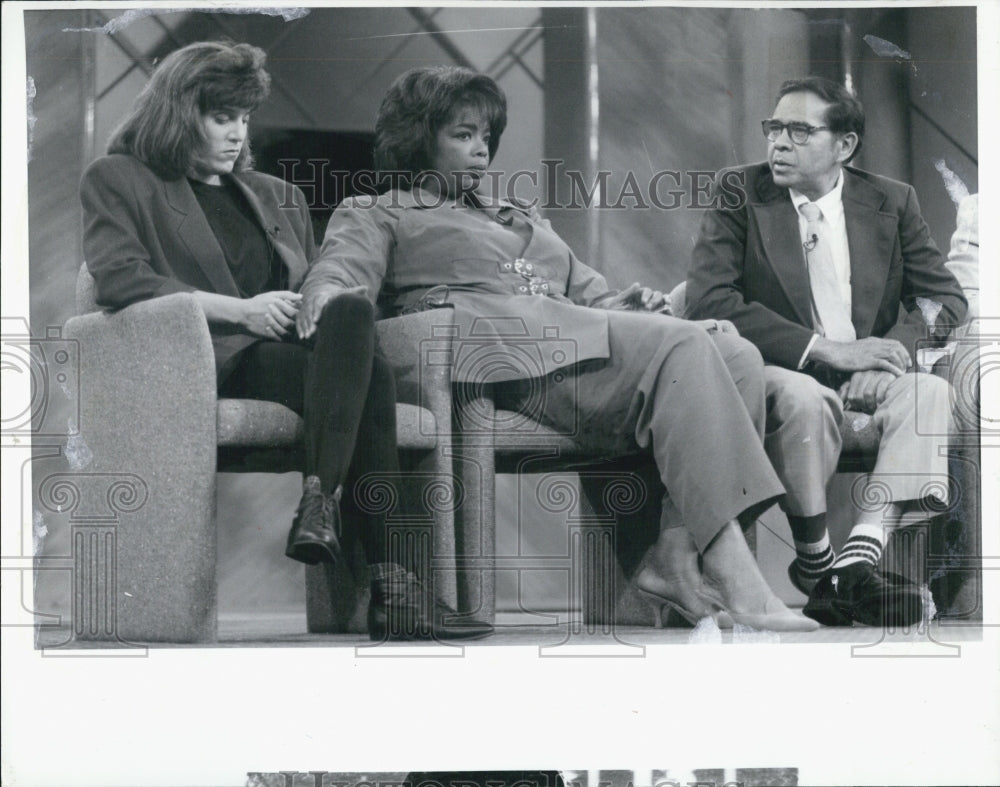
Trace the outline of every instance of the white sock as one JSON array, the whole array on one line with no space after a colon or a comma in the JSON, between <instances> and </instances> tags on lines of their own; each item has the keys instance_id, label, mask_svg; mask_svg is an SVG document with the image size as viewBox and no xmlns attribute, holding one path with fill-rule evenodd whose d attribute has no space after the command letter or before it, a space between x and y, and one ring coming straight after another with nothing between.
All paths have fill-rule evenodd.
<instances>
[{"instance_id":1,"label":"white sock","mask_svg":"<svg viewBox=\"0 0 1000 787\"><path fill-rule=\"evenodd\" d=\"M879 562L885 543L886 529L881 525L857 524L852 529L848 539L833 566L838 568L864 561L876 566Z\"/></svg>"}]
</instances>

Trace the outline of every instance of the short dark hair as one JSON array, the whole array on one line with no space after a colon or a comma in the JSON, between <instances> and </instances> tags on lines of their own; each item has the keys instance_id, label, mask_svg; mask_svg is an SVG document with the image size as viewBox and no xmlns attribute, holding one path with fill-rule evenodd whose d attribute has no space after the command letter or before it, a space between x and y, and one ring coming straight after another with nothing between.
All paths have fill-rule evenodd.
<instances>
[{"instance_id":1,"label":"short dark hair","mask_svg":"<svg viewBox=\"0 0 1000 787\"><path fill-rule=\"evenodd\" d=\"M834 133L847 133L852 132L857 135L858 142L848 161L853 158L861 148L865 130L865 117L862 103L843 86L831 80L817 76L788 80L783 83L779 89L775 105L787 94L801 92L811 92L829 105L826 112L825 123Z\"/></svg>"},{"instance_id":2,"label":"short dark hair","mask_svg":"<svg viewBox=\"0 0 1000 787\"><path fill-rule=\"evenodd\" d=\"M412 68L398 77L390 87L382 101L377 116L375 132L375 169L380 172L398 172L406 174L409 184L417 174L430 168L434 157L437 133L461 107L471 107L481 112L489 127L490 135L488 146L490 160L494 159L507 119L506 95L491 77L463 67L449 66Z\"/></svg>"},{"instance_id":3,"label":"short dark hair","mask_svg":"<svg viewBox=\"0 0 1000 787\"><path fill-rule=\"evenodd\" d=\"M135 156L163 177L172 178L183 176L198 159L204 142L200 124L201 115L210 111L226 109L255 110L268 96L271 78L264 69L266 58L264 51L248 44L225 42L195 42L171 53L156 68L146 85L137 97L130 112L112 133L108 146L108 153L123 153ZM233 166L237 172L247 169L253 164L248 139Z\"/></svg>"}]
</instances>

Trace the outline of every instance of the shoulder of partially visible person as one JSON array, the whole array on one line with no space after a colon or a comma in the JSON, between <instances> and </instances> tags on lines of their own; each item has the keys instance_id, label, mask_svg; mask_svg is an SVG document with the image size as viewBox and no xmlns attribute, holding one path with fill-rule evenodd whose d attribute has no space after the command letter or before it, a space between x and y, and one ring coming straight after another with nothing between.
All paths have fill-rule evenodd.
<instances>
[{"instance_id":1,"label":"shoulder of partially visible person","mask_svg":"<svg viewBox=\"0 0 1000 787\"><path fill-rule=\"evenodd\" d=\"M963 198L959 203L956 221L956 230L953 237L953 246L956 240L960 243L971 245L978 247L978 226L979 222L978 199L978 194L972 194Z\"/></svg>"},{"instance_id":2,"label":"shoulder of partially visible person","mask_svg":"<svg viewBox=\"0 0 1000 787\"><path fill-rule=\"evenodd\" d=\"M956 278L963 289L968 305L966 320L967 325L979 318L979 254L978 227L978 194L964 197L959 204L956 220L956 228L952 236L946 262L947 267Z\"/></svg>"}]
</instances>

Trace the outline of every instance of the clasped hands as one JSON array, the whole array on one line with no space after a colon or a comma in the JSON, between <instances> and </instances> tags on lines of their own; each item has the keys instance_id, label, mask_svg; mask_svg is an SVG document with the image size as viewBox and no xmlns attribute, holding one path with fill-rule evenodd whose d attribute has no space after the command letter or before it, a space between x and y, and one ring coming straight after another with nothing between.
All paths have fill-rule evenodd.
<instances>
[{"instance_id":1,"label":"clasped hands","mask_svg":"<svg viewBox=\"0 0 1000 787\"><path fill-rule=\"evenodd\" d=\"M312 287L304 298L296 318L296 329L299 339L304 340L310 338L315 332L326 305L337 296L349 294L366 295L367 291L364 286L344 287L327 284Z\"/></svg>"},{"instance_id":2,"label":"clasped hands","mask_svg":"<svg viewBox=\"0 0 1000 787\"><path fill-rule=\"evenodd\" d=\"M302 295L296 292L277 290L265 292L242 301L243 314L241 321L247 333L260 338L282 340L289 335L299 313L302 302Z\"/></svg>"},{"instance_id":3,"label":"clasped hands","mask_svg":"<svg viewBox=\"0 0 1000 787\"><path fill-rule=\"evenodd\" d=\"M867 337L853 342L832 342L822 338L817 340L810 357L820 361L839 371L852 372L851 378L841 385L838 393L846 408L870 414L884 401L892 381L906 372L912 364L911 356L902 343L896 340L876 337Z\"/></svg>"},{"instance_id":4,"label":"clasped hands","mask_svg":"<svg viewBox=\"0 0 1000 787\"><path fill-rule=\"evenodd\" d=\"M240 300L242 312L240 322L247 333L260 338L276 340L281 340L291 336L293 332L303 341L313 335L326 304L340 293L353 291L330 287L319 287L311 290L308 295L289 291L273 291L262 293L252 298Z\"/></svg>"}]
</instances>

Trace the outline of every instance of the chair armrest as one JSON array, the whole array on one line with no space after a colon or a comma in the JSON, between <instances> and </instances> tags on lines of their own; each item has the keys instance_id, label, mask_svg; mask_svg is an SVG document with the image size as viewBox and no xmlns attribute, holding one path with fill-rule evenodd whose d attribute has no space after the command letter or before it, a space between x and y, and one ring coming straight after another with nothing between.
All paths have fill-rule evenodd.
<instances>
[{"instance_id":1,"label":"chair armrest","mask_svg":"<svg viewBox=\"0 0 1000 787\"><path fill-rule=\"evenodd\" d=\"M438 598L462 611L477 608L469 606L468 593L458 587L469 582L470 577L456 573L457 544L466 543L464 529L455 527L469 498L468 490L463 497L456 483L458 472L453 441L451 372L452 358L451 348L455 330L453 309L442 308L377 321L376 326L377 348L393 369L397 388L397 401L417 405L430 411L434 417L433 428L421 419L421 437L433 434L436 445L432 451L419 452L416 460L406 472L412 501L423 500L433 518L433 544L426 552L432 563L417 570L423 577L433 576L434 592Z\"/></svg>"},{"instance_id":2,"label":"chair armrest","mask_svg":"<svg viewBox=\"0 0 1000 787\"><path fill-rule=\"evenodd\" d=\"M143 454L150 441L177 443L194 439L205 440L204 448L215 454L216 386L213 348L205 316L191 295L180 293L137 303L116 312L96 312L72 318L66 324L66 335L79 342L80 432L88 442L99 433L109 431L123 454L126 446Z\"/></svg>"},{"instance_id":3,"label":"chair armrest","mask_svg":"<svg viewBox=\"0 0 1000 787\"><path fill-rule=\"evenodd\" d=\"M424 407L434 414L440 432L450 431L452 415L451 364L451 346L455 331L453 309L435 309L377 321L376 328L378 350L394 370L397 387L397 401Z\"/></svg>"},{"instance_id":4,"label":"chair armrest","mask_svg":"<svg viewBox=\"0 0 1000 787\"><path fill-rule=\"evenodd\" d=\"M113 591L118 635L127 641L211 641L216 633L216 537L214 524L217 398L213 351L206 321L192 295L181 293L138 303L116 312L91 313L68 320L65 334L79 343L79 443L67 453L74 481L84 499L98 500L117 479L126 479L143 490L132 505L125 505L114 523L115 570L108 593Z\"/></svg>"}]
</instances>

